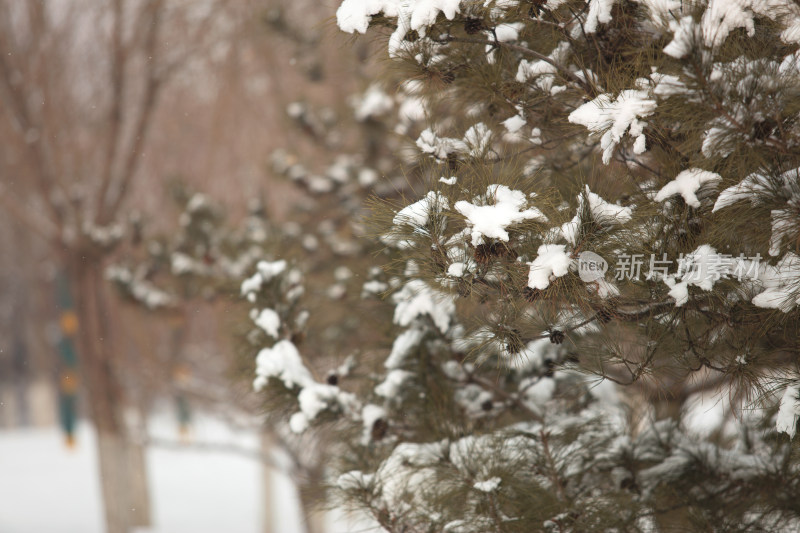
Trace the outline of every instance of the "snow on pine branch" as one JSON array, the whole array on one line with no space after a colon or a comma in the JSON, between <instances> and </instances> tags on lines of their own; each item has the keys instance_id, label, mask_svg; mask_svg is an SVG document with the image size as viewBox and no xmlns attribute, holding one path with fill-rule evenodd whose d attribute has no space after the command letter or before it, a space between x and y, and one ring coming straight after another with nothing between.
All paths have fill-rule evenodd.
<instances>
[{"instance_id":1,"label":"snow on pine branch","mask_svg":"<svg viewBox=\"0 0 800 533\"><path fill-rule=\"evenodd\" d=\"M787 433L792 440L796 433L797 422L800 417L800 388L796 385L787 386L782 397L776 420L776 429L780 432Z\"/></svg>"},{"instance_id":2,"label":"snow on pine branch","mask_svg":"<svg viewBox=\"0 0 800 533\"><path fill-rule=\"evenodd\" d=\"M522 191L511 189L504 185L494 184L488 186L484 197L479 197L470 202L463 200L458 202L454 205L455 209L465 217L471 234L471 241L474 246L484 243L487 238L496 239L507 242L509 238L507 227L528 220L540 222L547 222L546 216L538 209L534 207L528 207L528 200Z\"/></svg>"},{"instance_id":3,"label":"snow on pine branch","mask_svg":"<svg viewBox=\"0 0 800 533\"><path fill-rule=\"evenodd\" d=\"M256 391L261 391L267 384L270 378L279 379L288 390L300 388L297 398L300 410L291 416L289 424L294 433L303 433L318 415L325 410L336 409L351 413L355 412L358 403L355 396L340 389L334 385L318 383L303 362L297 349L290 340L279 340L273 347L261 349L256 358L256 376L254 387Z\"/></svg>"},{"instance_id":4,"label":"snow on pine branch","mask_svg":"<svg viewBox=\"0 0 800 533\"><path fill-rule=\"evenodd\" d=\"M389 53L391 57L396 57L402 49L403 40L409 31L416 31L423 37L427 27L435 23L437 17L441 12L448 19L452 20L461 8L461 0L344 0L337 10L336 17L339 28L348 33L366 33L373 16L380 15L396 19L396 28L390 38L389 47Z\"/></svg>"},{"instance_id":5,"label":"snow on pine branch","mask_svg":"<svg viewBox=\"0 0 800 533\"><path fill-rule=\"evenodd\" d=\"M422 153L429 154L441 161L445 160L452 154L459 154L479 158L486 155L490 148L494 137L491 129L483 123L476 123L465 132L463 139L439 136L432 128L427 128L421 132L415 143Z\"/></svg>"},{"instance_id":6,"label":"snow on pine branch","mask_svg":"<svg viewBox=\"0 0 800 533\"><path fill-rule=\"evenodd\" d=\"M785 205L778 209L771 209L771 218L772 232L770 240L769 252L770 256L779 256L784 241L790 240L792 236L796 237L800 229L797 220L797 213L800 208L800 186L798 179L800 167L783 173L772 179L764 175L757 173L750 174L738 184L727 188L720 193L712 210L713 213L743 200L749 200L753 206L768 202L778 202Z\"/></svg>"},{"instance_id":7,"label":"snow on pine branch","mask_svg":"<svg viewBox=\"0 0 800 533\"><path fill-rule=\"evenodd\" d=\"M558 228L561 236L569 243L574 246L578 244L578 236L581 225L590 221L583 218L587 213L592 221L604 227L609 227L621 224L625 224L631 220L633 213L633 208L628 206L622 206L608 202L597 194L591 191L587 185L582 193L578 194L577 199L578 204L576 214L570 221L563 224Z\"/></svg>"},{"instance_id":8,"label":"snow on pine branch","mask_svg":"<svg viewBox=\"0 0 800 533\"><path fill-rule=\"evenodd\" d=\"M256 266L256 272L241 283L241 294L251 303L258 306L251 310L251 318L260 331L265 332L267 341L274 344L260 349L256 357L254 389L261 392L272 380L280 381L285 389L296 395L298 410L289 418L289 428L296 433L303 433L322 412L336 412L357 420L360 416L360 404L356 396L341 389L335 384L318 382L302 357L293 340L290 324L299 331L303 328L308 319L308 311L293 312L294 307L303 291L302 274L295 268L289 270L286 260L260 261ZM270 307L260 305L266 300Z\"/></svg>"},{"instance_id":9,"label":"snow on pine branch","mask_svg":"<svg viewBox=\"0 0 800 533\"><path fill-rule=\"evenodd\" d=\"M719 174L695 168L681 171L674 179L659 190L655 197L655 201L662 202L675 195L681 195L688 206L696 208L700 208L700 202L696 194L704 184L714 184L719 182L722 178Z\"/></svg>"},{"instance_id":10,"label":"snow on pine branch","mask_svg":"<svg viewBox=\"0 0 800 533\"><path fill-rule=\"evenodd\" d=\"M622 140L626 133L634 139L633 148L634 154L642 154L646 149L646 139L643 131L647 123L639 120L652 114L656 108L656 101L651 99L646 91L629 89L623 91L614 99L608 94L603 94L591 101L584 104L571 113L568 118L569 122L583 125L593 133L601 133L602 162L608 164L616 147Z\"/></svg>"}]
</instances>

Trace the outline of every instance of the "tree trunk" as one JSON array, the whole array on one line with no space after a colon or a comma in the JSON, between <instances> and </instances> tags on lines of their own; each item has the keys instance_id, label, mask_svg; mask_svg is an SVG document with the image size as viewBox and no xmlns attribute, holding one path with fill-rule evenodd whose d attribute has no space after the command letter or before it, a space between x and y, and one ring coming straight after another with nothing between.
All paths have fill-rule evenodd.
<instances>
[{"instance_id":1,"label":"tree trunk","mask_svg":"<svg viewBox=\"0 0 800 533\"><path fill-rule=\"evenodd\" d=\"M151 512L150 508L149 493L145 447L136 441L130 441L127 447L129 457L128 459L131 506L131 525L137 527L148 527L152 525Z\"/></svg>"},{"instance_id":2,"label":"tree trunk","mask_svg":"<svg viewBox=\"0 0 800 533\"><path fill-rule=\"evenodd\" d=\"M129 470L127 449L124 437L116 433L107 431L98 431L97 435L99 467L101 487L105 517L106 533L127 533L131 524L132 513L129 501L129 494L127 486L127 475Z\"/></svg>"},{"instance_id":3,"label":"tree trunk","mask_svg":"<svg viewBox=\"0 0 800 533\"><path fill-rule=\"evenodd\" d=\"M149 503L143 450L132 449L127 438L123 415L124 397L122 387L113 364L114 359L111 346L107 310L103 292L105 282L102 275L102 266L99 259L80 256L70 265L70 276L79 323L78 336L80 357L91 417L97 432L97 445L101 490L105 515L106 533L128 533L130 526L149 523Z\"/></svg>"},{"instance_id":4,"label":"tree trunk","mask_svg":"<svg viewBox=\"0 0 800 533\"><path fill-rule=\"evenodd\" d=\"M324 533L326 529L325 520L325 513L321 506L323 495L319 490L323 485L323 480L322 469L319 467L313 467L309 469L308 478L302 480L303 486L298 487L301 511L304 522L306 533Z\"/></svg>"},{"instance_id":5,"label":"tree trunk","mask_svg":"<svg viewBox=\"0 0 800 533\"><path fill-rule=\"evenodd\" d=\"M262 462L262 504L263 516L262 533L275 533L273 519L274 506L272 501L273 491L273 468L270 459L273 445L271 435L266 431L262 431L260 441L260 451L263 459Z\"/></svg>"}]
</instances>

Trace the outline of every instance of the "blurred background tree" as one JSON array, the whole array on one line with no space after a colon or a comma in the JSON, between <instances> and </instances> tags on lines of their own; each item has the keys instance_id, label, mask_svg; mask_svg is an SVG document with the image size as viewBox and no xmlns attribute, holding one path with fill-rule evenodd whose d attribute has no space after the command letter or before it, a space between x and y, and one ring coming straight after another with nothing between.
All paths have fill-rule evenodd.
<instances>
[{"instance_id":1,"label":"blurred background tree","mask_svg":"<svg viewBox=\"0 0 800 533\"><path fill-rule=\"evenodd\" d=\"M262 195L264 206L280 220L294 203L308 201L294 186L269 179L270 153L287 144L313 162L317 141L293 125L296 119L286 115L285 107L299 98L348 114L347 95L359 87L369 47L319 46L330 9L312 2L203 2L161 1L101 3L77 0L56 5L43 2L3 2L0 8L0 98L1 158L4 249L15 251L3 256L3 309L10 345L0 353L3 386L2 419L9 424L35 420L48 424L55 403L50 386L57 383L62 399L65 428L71 440L75 415L88 413L97 431L107 531L120 531L150 523L149 498L142 452L148 411L159 394L172 395L177 382L187 388L186 369L207 368L204 392L225 390L227 359L210 354L224 352L219 318L229 312L225 305L199 304L189 311L171 312L167 327L124 307L105 289L105 268L136 248L145 228L163 232L172 222L172 206L161 184L173 176L184 176L231 207L234 221L245 217L249 198ZM212 410L232 400L228 392L201 405ZM150 305L167 304L168 294L152 291ZM85 391L84 400L73 405L77 385ZM16 379L27 374L30 387ZM190 353L185 361L174 352Z\"/></svg>"}]
</instances>

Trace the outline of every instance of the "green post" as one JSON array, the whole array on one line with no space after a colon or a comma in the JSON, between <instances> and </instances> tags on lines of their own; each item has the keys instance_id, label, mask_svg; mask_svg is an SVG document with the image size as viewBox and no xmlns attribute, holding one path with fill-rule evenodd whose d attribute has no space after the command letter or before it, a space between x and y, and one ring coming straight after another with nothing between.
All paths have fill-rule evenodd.
<instances>
[{"instance_id":1,"label":"green post","mask_svg":"<svg viewBox=\"0 0 800 533\"><path fill-rule=\"evenodd\" d=\"M56 296L59 313L59 329L60 337L57 347L60 356L59 367L59 417L62 429L64 432L67 446L72 447L75 442L75 429L77 418L77 396L79 380L78 360L74 342L79 326L77 315L74 309L68 278L60 271L56 279Z\"/></svg>"}]
</instances>

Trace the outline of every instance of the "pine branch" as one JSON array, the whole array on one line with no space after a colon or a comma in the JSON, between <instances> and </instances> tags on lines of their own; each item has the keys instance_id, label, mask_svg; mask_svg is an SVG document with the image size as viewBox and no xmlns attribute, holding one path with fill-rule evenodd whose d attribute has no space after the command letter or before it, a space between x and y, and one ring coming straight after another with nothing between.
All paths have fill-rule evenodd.
<instances>
[{"instance_id":1,"label":"pine branch","mask_svg":"<svg viewBox=\"0 0 800 533\"><path fill-rule=\"evenodd\" d=\"M591 84L577 76L567 68L557 62L550 57L528 48L515 44L494 40L466 37L445 36L438 39L432 39L436 42L444 44L453 42L455 43L478 44L485 46L492 46L512 50L524 55L538 59L547 63L554 67L560 73L562 77L578 86L588 95L592 97L597 96L598 92Z\"/></svg>"}]
</instances>

